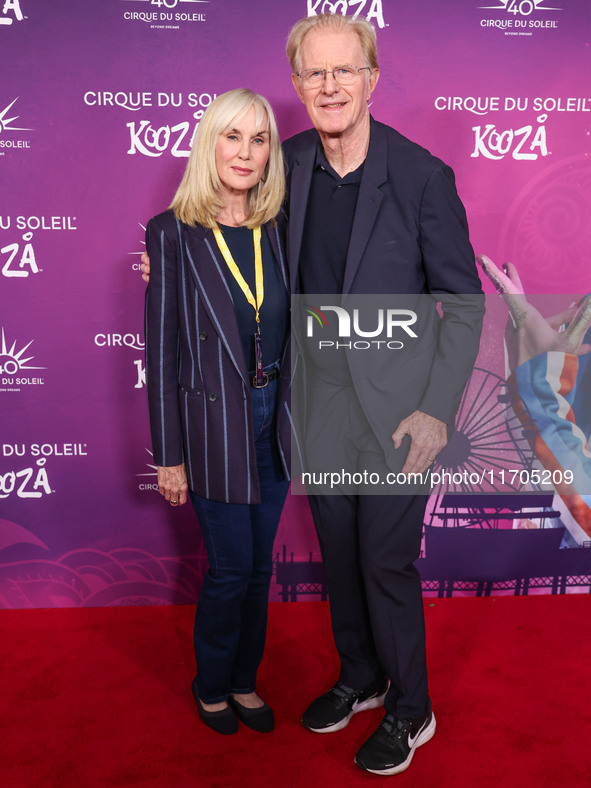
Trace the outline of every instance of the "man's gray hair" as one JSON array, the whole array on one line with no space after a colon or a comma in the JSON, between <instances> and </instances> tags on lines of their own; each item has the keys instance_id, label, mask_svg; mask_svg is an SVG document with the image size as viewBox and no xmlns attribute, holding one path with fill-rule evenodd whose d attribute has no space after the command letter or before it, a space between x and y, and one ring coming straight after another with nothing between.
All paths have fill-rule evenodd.
<instances>
[{"instance_id":1,"label":"man's gray hair","mask_svg":"<svg viewBox=\"0 0 591 788\"><path fill-rule=\"evenodd\" d=\"M320 14L315 16L305 17L294 24L288 36L286 48L287 56L294 74L299 74L302 68L301 57L301 49L304 38L312 30L341 32L352 29L358 37L367 66L373 69L379 68L377 52L377 44L375 28L363 18L336 14Z\"/></svg>"}]
</instances>

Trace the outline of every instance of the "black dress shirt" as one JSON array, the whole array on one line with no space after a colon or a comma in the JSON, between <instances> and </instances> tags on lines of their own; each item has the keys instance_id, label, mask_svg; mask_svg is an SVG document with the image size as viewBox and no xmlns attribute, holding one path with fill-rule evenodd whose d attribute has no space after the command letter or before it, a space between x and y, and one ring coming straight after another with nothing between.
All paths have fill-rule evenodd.
<instances>
[{"instance_id":1,"label":"black dress shirt","mask_svg":"<svg viewBox=\"0 0 591 788\"><path fill-rule=\"evenodd\" d=\"M342 292L346 260L363 167L363 163L354 171L341 178L327 161L320 144L317 151L307 207L299 269L300 273L300 289L302 293L338 294Z\"/></svg>"}]
</instances>

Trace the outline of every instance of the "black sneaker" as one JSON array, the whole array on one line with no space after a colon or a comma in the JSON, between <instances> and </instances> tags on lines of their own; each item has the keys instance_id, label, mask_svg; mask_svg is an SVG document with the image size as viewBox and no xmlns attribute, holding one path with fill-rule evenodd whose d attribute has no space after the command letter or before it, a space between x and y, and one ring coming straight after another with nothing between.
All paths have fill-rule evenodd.
<instances>
[{"instance_id":1,"label":"black sneaker","mask_svg":"<svg viewBox=\"0 0 591 788\"><path fill-rule=\"evenodd\" d=\"M391 714L386 714L383 720L374 734L362 745L355 759L355 763L364 770L378 775L394 775L407 769L410 764L416 748L430 740L435 733L436 723L434 715L431 711L428 715L410 720L398 720Z\"/></svg>"},{"instance_id":2,"label":"black sneaker","mask_svg":"<svg viewBox=\"0 0 591 788\"><path fill-rule=\"evenodd\" d=\"M312 732L320 733L337 731L347 726L352 716L358 712L383 706L389 682L384 681L380 683L375 682L358 691L338 683L330 690L312 702L304 714L302 720L303 725Z\"/></svg>"}]
</instances>

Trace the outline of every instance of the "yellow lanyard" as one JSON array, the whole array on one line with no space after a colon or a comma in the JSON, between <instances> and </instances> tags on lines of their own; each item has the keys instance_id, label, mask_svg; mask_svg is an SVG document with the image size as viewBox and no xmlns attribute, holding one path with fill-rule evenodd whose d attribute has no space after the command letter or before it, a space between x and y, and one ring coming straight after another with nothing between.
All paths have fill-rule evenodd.
<instances>
[{"instance_id":1,"label":"yellow lanyard","mask_svg":"<svg viewBox=\"0 0 591 788\"><path fill-rule=\"evenodd\" d=\"M259 311L263 301L264 295L263 272L261 246L261 226L254 228L253 233L255 264L255 285L257 297L256 301L248 285L235 262L227 245L220 229L215 227L213 231L216 241L225 261L234 277L248 301L255 310L255 318L258 325L259 321Z\"/></svg>"}]
</instances>

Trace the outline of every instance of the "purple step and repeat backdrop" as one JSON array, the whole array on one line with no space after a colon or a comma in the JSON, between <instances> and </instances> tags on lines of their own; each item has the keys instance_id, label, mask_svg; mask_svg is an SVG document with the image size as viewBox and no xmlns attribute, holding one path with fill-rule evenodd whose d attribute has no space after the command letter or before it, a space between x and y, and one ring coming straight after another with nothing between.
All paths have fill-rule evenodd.
<instances>
[{"instance_id":1,"label":"purple step and repeat backdrop","mask_svg":"<svg viewBox=\"0 0 591 788\"><path fill-rule=\"evenodd\" d=\"M307 117L292 88L283 45L292 22L320 11L363 14L377 27L382 76L371 109L375 117L414 139L453 166L467 211L475 250L518 263L527 292L552 294L588 292L591 239L590 72L591 13L588 0L343 0L331 3L313 0L0 0L0 173L0 608L194 602L206 564L193 511L170 509L157 494L148 427L143 356L143 286L138 271L146 220L167 206L185 166L194 129L214 95L242 85L266 94L276 109L282 138L309 127ZM589 591L591 565L587 531L574 528L557 497L533 501L513 497L452 501L434 493L429 504L421 566L427 595ZM531 449L511 410L502 354L505 305L490 301L481 357L467 396L465 434L487 414L508 438L506 466L535 467ZM305 496L288 499L277 536L273 600L326 597L319 553ZM513 488L527 494L527 479Z\"/></svg>"}]
</instances>

